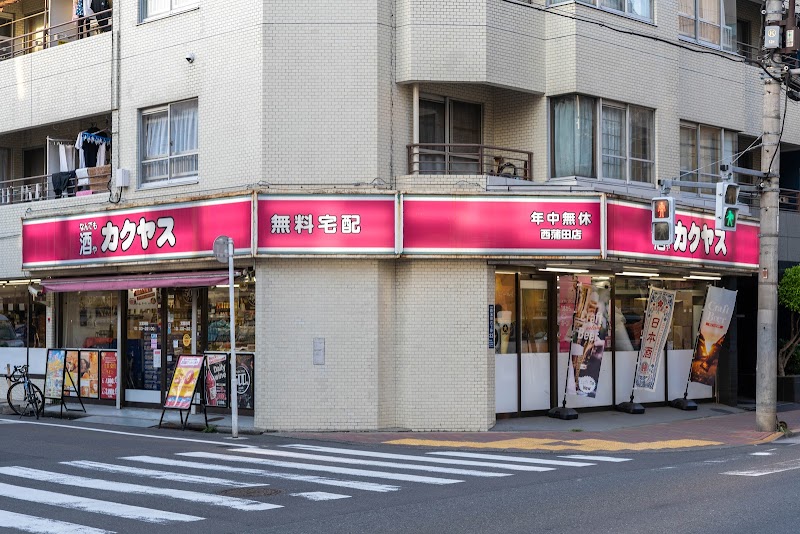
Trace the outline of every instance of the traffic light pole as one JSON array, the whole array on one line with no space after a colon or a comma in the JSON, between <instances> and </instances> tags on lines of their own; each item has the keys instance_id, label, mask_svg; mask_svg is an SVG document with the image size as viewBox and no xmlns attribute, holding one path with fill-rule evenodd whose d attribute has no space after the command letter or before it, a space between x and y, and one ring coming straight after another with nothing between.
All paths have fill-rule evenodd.
<instances>
[{"instance_id":1,"label":"traffic light pole","mask_svg":"<svg viewBox=\"0 0 800 534\"><path fill-rule=\"evenodd\" d=\"M780 151L779 146L781 125L780 108L781 86L781 56L777 53L769 53L764 66L769 75L764 77L762 155L762 170L767 176L763 183L760 206L760 246L758 284L757 342L756 405L756 426L758 431L772 432L777 429L777 318L778 228ZM765 7L765 26L779 26L783 18L783 0L767 0Z\"/></svg>"}]
</instances>

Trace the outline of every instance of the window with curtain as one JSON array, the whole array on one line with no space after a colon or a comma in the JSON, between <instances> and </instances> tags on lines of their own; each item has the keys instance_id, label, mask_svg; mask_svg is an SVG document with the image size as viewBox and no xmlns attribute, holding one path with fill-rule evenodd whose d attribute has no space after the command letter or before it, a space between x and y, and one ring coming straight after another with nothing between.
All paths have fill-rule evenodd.
<instances>
[{"instance_id":1,"label":"window with curtain","mask_svg":"<svg viewBox=\"0 0 800 534\"><path fill-rule=\"evenodd\" d=\"M736 32L737 28L736 11L736 0L678 0L679 34L701 43L732 52L736 50Z\"/></svg>"},{"instance_id":2,"label":"window with curtain","mask_svg":"<svg viewBox=\"0 0 800 534\"><path fill-rule=\"evenodd\" d=\"M737 148L738 133L710 126L687 123L682 123L680 127L680 154L681 180L711 183L719 181L719 169L722 164L732 164ZM708 190L704 191L700 190L700 193L708 194Z\"/></svg>"},{"instance_id":3,"label":"window with curtain","mask_svg":"<svg viewBox=\"0 0 800 534\"><path fill-rule=\"evenodd\" d=\"M588 177L596 177L594 162L595 158L595 146L594 140L596 99L579 95L572 95L552 99L552 131L553 177L575 176Z\"/></svg>"},{"instance_id":4,"label":"window with curtain","mask_svg":"<svg viewBox=\"0 0 800 534\"><path fill-rule=\"evenodd\" d=\"M651 22L653 21L653 0L577 0L578 3L584 4L600 8L606 10L617 12ZM561 4L567 3L564 0L548 0L548 5Z\"/></svg>"},{"instance_id":5,"label":"window with curtain","mask_svg":"<svg viewBox=\"0 0 800 534\"><path fill-rule=\"evenodd\" d=\"M142 156L141 167L141 185L161 184L170 182L196 178L198 173L198 101L193 99L143 111L141 121L141 152Z\"/></svg>"},{"instance_id":6,"label":"window with curtain","mask_svg":"<svg viewBox=\"0 0 800 534\"><path fill-rule=\"evenodd\" d=\"M198 0L140 0L140 6L141 20L143 20L198 5Z\"/></svg>"},{"instance_id":7,"label":"window with curtain","mask_svg":"<svg viewBox=\"0 0 800 534\"><path fill-rule=\"evenodd\" d=\"M480 104L464 102L444 97L430 97L420 99L419 110L419 144L430 145L421 148L419 155L419 172L425 174L477 174L481 171L478 159L479 147L452 146L458 144L480 145L482 141L482 121L483 109Z\"/></svg>"}]
</instances>

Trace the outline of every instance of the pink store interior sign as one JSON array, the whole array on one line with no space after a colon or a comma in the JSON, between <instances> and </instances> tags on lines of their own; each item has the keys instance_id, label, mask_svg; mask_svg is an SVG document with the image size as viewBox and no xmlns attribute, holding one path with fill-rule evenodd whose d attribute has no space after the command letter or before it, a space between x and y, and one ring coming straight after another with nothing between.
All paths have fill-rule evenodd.
<instances>
[{"instance_id":1,"label":"pink store interior sign","mask_svg":"<svg viewBox=\"0 0 800 534\"><path fill-rule=\"evenodd\" d=\"M650 206L609 199L607 208L608 224L607 248L609 256L622 256L636 258L698 263L745 268L757 268L759 263L759 228L757 224L740 220L734 233L716 230L713 215L681 211L676 212L676 240L672 246L656 246L651 243L651 217Z\"/></svg>"},{"instance_id":2,"label":"pink store interior sign","mask_svg":"<svg viewBox=\"0 0 800 534\"><path fill-rule=\"evenodd\" d=\"M397 211L395 195L259 195L258 200L258 254L393 254L397 252L396 241Z\"/></svg>"},{"instance_id":3,"label":"pink store interior sign","mask_svg":"<svg viewBox=\"0 0 800 534\"><path fill-rule=\"evenodd\" d=\"M237 254L252 254L252 198L249 196L187 203L180 203L70 216L22 221L22 246L23 268L34 268L76 265L133 262L205 257L213 257L213 243L216 237L224 234L233 238Z\"/></svg>"},{"instance_id":4,"label":"pink store interior sign","mask_svg":"<svg viewBox=\"0 0 800 534\"><path fill-rule=\"evenodd\" d=\"M600 256L602 252L602 238L604 223L602 219L602 196L552 197L494 196L422 196L406 195L403 199L403 253L416 255L433 254L446 254L580 256Z\"/></svg>"}]
</instances>

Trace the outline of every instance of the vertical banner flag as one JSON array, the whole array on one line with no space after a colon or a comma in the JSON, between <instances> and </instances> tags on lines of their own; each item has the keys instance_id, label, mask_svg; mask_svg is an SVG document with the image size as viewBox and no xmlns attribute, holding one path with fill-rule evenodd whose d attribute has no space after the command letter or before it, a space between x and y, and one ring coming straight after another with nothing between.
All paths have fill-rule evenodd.
<instances>
[{"instance_id":1,"label":"vertical banner flag","mask_svg":"<svg viewBox=\"0 0 800 534\"><path fill-rule=\"evenodd\" d=\"M580 282L577 285L577 299L573 321L573 331L570 350L571 364L568 371L571 375L568 381L568 393L591 397L596 396L602 360L607 338L609 338L609 314L610 292L608 288Z\"/></svg>"},{"instance_id":2,"label":"vertical banner flag","mask_svg":"<svg viewBox=\"0 0 800 534\"><path fill-rule=\"evenodd\" d=\"M729 326L735 304L737 292L716 287L709 286L704 309L702 314L691 367L691 381L711 386L715 385L716 372L721 349L728 331Z\"/></svg>"},{"instance_id":3,"label":"vertical banner flag","mask_svg":"<svg viewBox=\"0 0 800 534\"><path fill-rule=\"evenodd\" d=\"M638 359L634 388L655 391L657 379L664 348L672 322L676 291L650 287Z\"/></svg>"}]
</instances>

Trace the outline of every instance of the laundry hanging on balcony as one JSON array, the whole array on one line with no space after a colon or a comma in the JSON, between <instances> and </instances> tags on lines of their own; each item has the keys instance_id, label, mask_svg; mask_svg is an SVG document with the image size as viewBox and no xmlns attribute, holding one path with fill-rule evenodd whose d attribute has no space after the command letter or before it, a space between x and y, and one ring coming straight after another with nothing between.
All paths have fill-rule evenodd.
<instances>
[{"instance_id":1,"label":"laundry hanging on balcony","mask_svg":"<svg viewBox=\"0 0 800 534\"><path fill-rule=\"evenodd\" d=\"M79 168L104 166L106 158L106 146L111 144L111 139L99 134L100 130L94 127L79 133L76 140L75 147L79 152Z\"/></svg>"}]
</instances>

